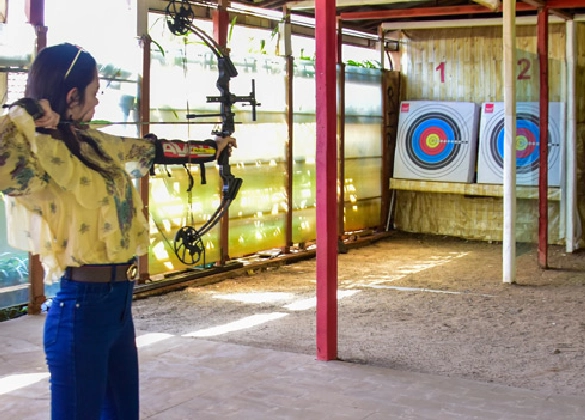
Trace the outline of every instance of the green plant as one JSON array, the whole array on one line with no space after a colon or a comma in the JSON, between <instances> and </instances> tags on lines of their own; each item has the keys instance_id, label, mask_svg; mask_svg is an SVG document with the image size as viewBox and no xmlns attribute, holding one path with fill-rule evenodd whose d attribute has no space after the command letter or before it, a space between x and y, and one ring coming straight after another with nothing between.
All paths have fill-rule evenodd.
<instances>
[{"instance_id":1,"label":"green plant","mask_svg":"<svg viewBox=\"0 0 585 420\"><path fill-rule=\"evenodd\" d=\"M381 63L378 61L365 60L360 62L353 60L347 60L346 63L347 66L359 67L368 68L381 68Z\"/></svg>"},{"instance_id":2,"label":"green plant","mask_svg":"<svg viewBox=\"0 0 585 420\"><path fill-rule=\"evenodd\" d=\"M301 48L299 59L302 60L314 61L314 59L313 58L309 56L304 54L304 50L305 49Z\"/></svg>"},{"instance_id":3,"label":"green plant","mask_svg":"<svg viewBox=\"0 0 585 420\"><path fill-rule=\"evenodd\" d=\"M8 307L0 309L0 322L8 321L8 320L16 318L27 315L28 311L28 307L26 306L19 305L17 306Z\"/></svg>"}]
</instances>

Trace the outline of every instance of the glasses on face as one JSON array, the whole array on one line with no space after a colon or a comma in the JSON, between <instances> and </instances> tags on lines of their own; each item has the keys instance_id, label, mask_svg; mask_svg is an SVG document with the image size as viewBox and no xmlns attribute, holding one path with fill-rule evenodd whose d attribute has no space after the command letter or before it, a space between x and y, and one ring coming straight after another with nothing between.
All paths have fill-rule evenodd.
<instances>
[{"instance_id":1,"label":"glasses on face","mask_svg":"<svg viewBox=\"0 0 585 420\"><path fill-rule=\"evenodd\" d=\"M74 67L79 57L83 50L83 49L78 47L78 49L77 53L71 63L69 67L64 76L64 79L65 81Z\"/></svg>"}]
</instances>

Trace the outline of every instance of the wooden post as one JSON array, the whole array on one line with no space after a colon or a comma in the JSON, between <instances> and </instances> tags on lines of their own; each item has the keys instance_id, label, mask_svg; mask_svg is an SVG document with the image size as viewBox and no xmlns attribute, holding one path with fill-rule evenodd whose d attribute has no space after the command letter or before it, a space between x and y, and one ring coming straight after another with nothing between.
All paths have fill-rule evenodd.
<instances>
[{"instance_id":1,"label":"wooden post","mask_svg":"<svg viewBox=\"0 0 585 420\"><path fill-rule=\"evenodd\" d=\"M345 71L346 67L342 60L342 21L337 18L337 54L338 84L338 148L338 158L339 162L338 169L338 229L339 241L341 247L342 236L345 234L345 78L346 74Z\"/></svg>"},{"instance_id":2,"label":"wooden post","mask_svg":"<svg viewBox=\"0 0 585 420\"><path fill-rule=\"evenodd\" d=\"M566 71L567 75L566 96L566 126L565 169L566 167L565 186L566 202L565 209L566 213L565 238L565 244L566 252L572 253L577 247L576 231L577 217L577 194L576 181L577 173L576 150L576 101L575 99L577 90L576 85L576 73L577 69L576 62L577 49L576 40L576 24L574 20L570 20L566 22Z\"/></svg>"},{"instance_id":3,"label":"wooden post","mask_svg":"<svg viewBox=\"0 0 585 420\"><path fill-rule=\"evenodd\" d=\"M318 360L331 360L337 358L337 282L338 216L336 186L337 151L336 146L336 71L335 65L336 35L335 0L317 0L315 4L316 84L316 238L317 245L316 254L316 350Z\"/></svg>"},{"instance_id":4,"label":"wooden post","mask_svg":"<svg viewBox=\"0 0 585 420\"><path fill-rule=\"evenodd\" d=\"M294 125L293 104L293 92L294 58L292 54L291 37L291 19L289 10L285 6L284 11L284 21L281 25L284 30L279 33L282 38L282 43L284 50L279 53L284 55L286 67L285 84L286 120L287 134L285 142L285 184L286 204L285 227L285 245L283 251L285 254L289 254L293 241L292 235L293 213L293 162L294 158L293 153L293 129Z\"/></svg>"},{"instance_id":5,"label":"wooden post","mask_svg":"<svg viewBox=\"0 0 585 420\"><path fill-rule=\"evenodd\" d=\"M150 93L151 71L151 44L152 40L149 34L142 34L140 37L140 44L142 48L143 59L142 66L142 76L140 80L140 104L139 108L140 116L140 122L150 122ZM143 203L143 211L147 221L150 217L149 205L150 195L150 189L149 174L139 179L139 186L141 199ZM138 284L144 284L150 278L149 261L149 253L138 257ZM150 128L149 124L140 124L140 136L143 137L150 132Z\"/></svg>"},{"instance_id":6,"label":"wooden post","mask_svg":"<svg viewBox=\"0 0 585 420\"><path fill-rule=\"evenodd\" d=\"M539 163L539 234L538 261L541 268L547 268L548 232L548 113L549 100L548 89L548 7L543 7L538 11L537 20L537 46L540 68L540 113L539 128L540 132Z\"/></svg>"},{"instance_id":7,"label":"wooden post","mask_svg":"<svg viewBox=\"0 0 585 420\"><path fill-rule=\"evenodd\" d=\"M388 71L384 68L385 56L385 46L384 31L380 24L378 27L378 35L380 39L380 59L382 64L381 75L382 99L383 121L381 129L382 157L381 180L381 194L380 223L378 231L384 231L388 230L388 217L390 209L389 198L389 179L391 175L390 170L390 157L388 152L389 138L387 134L388 121L388 114L387 109L389 104L386 99L387 84L388 80L386 76Z\"/></svg>"},{"instance_id":8,"label":"wooden post","mask_svg":"<svg viewBox=\"0 0 585 420\"><path fill-rule=\"evenodd\" d=\"M44 271L38 255L33 255L29 253L29 282L30 280L28 314L31 315L37 315L41 313L41 304L46 301L44 286ZM44 0L27 0L25 3L25 13L28 19L28 23L34 26L36 37L36 53L40 52L47 44L46 38L47 28L45 25L44 17L45 4Z\"/></svg>"},{"instance_id":9,"label":"wooden post","mask_svg":"<svg viewBox=\"0 0 585 420\"><path fill-rule=\"evenodd\" d=\"M148 32L148 14L149 10L146 2L138 2L136 15L137 19L137 34L142 52L142 74L139 80L139 121L147 124L140 124L139 133L141 138L150 132L150 102L151 61L151 44L152 40ZM149 174L139 179L139 187L140 195L143 205L143 212L148 222L150 215L149 207L150 191ZM137 260L138 268L138 275L137 284L144 284L150 278L149 261L149 256L147 252L147 255L139 256Z\"/></svg>"},{"instance_id":10,"label":"wooden post","mask_svg":"<svg viewBox=\"0 0 585 420\"><path fill-rule=\"evenodd\" d=\"M503 9L504 83L504 175L503 183L504 187L503 208L504 212L503 241L503 282L508 283L516 283L516 277L516 182L516 70L517 66L516 59L516 32L515 28L516 0L503 0Z\"/></svg>"},{"instance_id":11,"label":"wooden post","mask_svg":"<svg viewBox=\"0 0 585 420\"><path fill-rule=\"evenodd\" d=\"M229 27L229 15L227 8L230 4L229 0L219 0L217 10L213 11L212 17L213 25L213 31L214 39L221 47L225 47L227 43L227 35ZM230 260L229 253L229 207L224 212L219 224L219 252L220 254L218 264L220 266L224 266L226 262ZM220 183L220 189L222 186Z\"/></svg>"}]
</instances>

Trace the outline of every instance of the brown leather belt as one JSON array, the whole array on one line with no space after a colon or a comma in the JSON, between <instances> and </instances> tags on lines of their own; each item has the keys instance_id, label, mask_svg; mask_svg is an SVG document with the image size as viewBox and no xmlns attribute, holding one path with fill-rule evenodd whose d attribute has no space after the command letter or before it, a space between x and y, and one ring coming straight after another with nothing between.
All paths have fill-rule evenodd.
<instances>
[{"instance_id":1,"label":"brown leather belt","mask_svg":"<svg viewBox=\"0 0 585 420\"><path fill-rule=\"evenodd\" d=\"M134 281L137 276L137 265L130 263L124 263L120 264L89 264L78 267L67 267L65 273L65 278L69 280L85 282L100 282L121 281Z\"/></svg>"}]
</instances>

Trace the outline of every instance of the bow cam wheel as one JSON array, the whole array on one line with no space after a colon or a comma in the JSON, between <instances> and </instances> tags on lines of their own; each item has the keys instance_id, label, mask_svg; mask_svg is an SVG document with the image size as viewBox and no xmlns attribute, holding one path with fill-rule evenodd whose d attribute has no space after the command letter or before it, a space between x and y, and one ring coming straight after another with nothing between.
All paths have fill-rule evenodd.
<instances>
[{"instance_id":1,"label":"bow cam wheel","mask_svg":"<svg viewBox=\"0 0 585 420\"><path fill-rule=\"evenodd\" d=\"M198 232L191 226L183 226L176 234L174 245L175 254L180 261L185 264L191 265L199 262L201 258L201 254L205 252L204 244Z\"/></svg>"}]
</instances>

